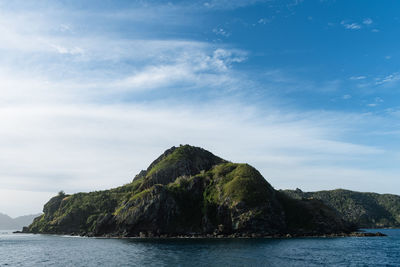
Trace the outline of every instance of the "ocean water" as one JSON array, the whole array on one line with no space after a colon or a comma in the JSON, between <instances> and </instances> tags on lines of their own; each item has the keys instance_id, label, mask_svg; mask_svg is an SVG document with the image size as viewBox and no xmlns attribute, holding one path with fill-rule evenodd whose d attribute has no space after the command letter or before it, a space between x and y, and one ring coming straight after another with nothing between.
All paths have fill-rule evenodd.
<instances>
[{"instance_id":1,"label":"ocean water","mask_svg":"<svg viewBox=\"0 0 400 267\"><path fill-rule=\"evenodd\" d=\"M387 229L379 231L386 233L389 237L362 237L328 238L267 239L110 239L28 234L13 234L8 231L1 231L0 236L0 266L193 266L321 266L400 266L400 229Z\"/></svg>"}]
</instances>

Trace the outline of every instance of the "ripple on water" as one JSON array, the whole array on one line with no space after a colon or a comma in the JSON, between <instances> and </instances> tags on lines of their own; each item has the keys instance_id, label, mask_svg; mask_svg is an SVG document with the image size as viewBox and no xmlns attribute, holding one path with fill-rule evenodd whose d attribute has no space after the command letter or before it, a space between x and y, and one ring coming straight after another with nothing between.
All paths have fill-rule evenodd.
<instances>
[{"instance_id":1,"label":"ripple on water","mask_svg":"<svg viewBox=\"0 0 400 267\"><path fill-rule=\"evenodd\" d=\"M400 229L381 230L388 234L388 237L315 238L281 239L112 239L78 238L67 236L33 235L27 234L13 234L3 231L0 235L0 266L52 266L56 265L67 266L199 266L219 266L223 265L236 266L315 266L324 265L347 266L400 266Z\"/></svg>"}]
</instances>

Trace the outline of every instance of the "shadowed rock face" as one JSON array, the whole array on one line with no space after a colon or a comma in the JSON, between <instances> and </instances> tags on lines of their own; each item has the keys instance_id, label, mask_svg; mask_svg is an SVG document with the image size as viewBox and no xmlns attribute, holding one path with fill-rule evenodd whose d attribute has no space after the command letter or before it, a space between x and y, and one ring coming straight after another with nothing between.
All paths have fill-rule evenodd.
<instances>
[{"instance_id":1,"label":"shadowed rock face","mask_svg":"<svg viewBox=\"0 0 400 267\"><path fill-rule=\"evenodd\" d=\"M340 217L335 211L316 200L295 200L273 189L257 170L247 164L237 164L226 161L201 148L187 145L168 149L145 170L139 173L130 184L109 190L69 195L60 194L49 201L44 208L44 214L36 219L25 231L37 233L77 234L95 236L216 236L220 235L240 236L303 235L316 235L349 232L354 229Z\"/></svg>"}]
</instances>

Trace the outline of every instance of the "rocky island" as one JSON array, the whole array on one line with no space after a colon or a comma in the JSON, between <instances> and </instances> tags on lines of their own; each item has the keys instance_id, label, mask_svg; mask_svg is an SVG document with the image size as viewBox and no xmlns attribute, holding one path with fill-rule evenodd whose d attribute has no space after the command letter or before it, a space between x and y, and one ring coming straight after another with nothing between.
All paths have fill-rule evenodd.
<instances>
[{"instance_id":1,"label":"rocky island","mask_svg":"<svg viewBox=\"0 0 400 267\"><path fill-rule=\"evenodd\" d=\"M286 193L275 190L256 169L247 164L231 163L199 147L185 145L168 149L145 170L141 171L130 183L114 189L87 193L67 194L61 192L44 205L43 214L35 219L31 225L22 230L27 233L38 233L117 237L271 237L364 235L352 233L357 230L357 225L344 219L338 211L316 198L294 198Z\"/></svg>"}]
</instances>

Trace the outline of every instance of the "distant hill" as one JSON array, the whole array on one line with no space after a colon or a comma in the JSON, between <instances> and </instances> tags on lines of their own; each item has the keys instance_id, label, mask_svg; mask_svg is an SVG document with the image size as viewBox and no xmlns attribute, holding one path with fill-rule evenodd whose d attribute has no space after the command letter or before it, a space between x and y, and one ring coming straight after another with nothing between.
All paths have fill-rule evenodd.
<instances>
[{"instance_id":1,"label":"distant hill","mask_svg":"<svg viewBox=\"0 0 400 267\"><path fill-rule=\"evenodd\" d=\"M341 189L325 191L309 192L304 192L299 189L294 190L282 190L280 191L291 197L297 199L317 199L322 201L340 213L346 220L355 224L362 228L371 228L400 227L400 196L389 194L365 193Z\"/></svg>"},{"instance_id":2,"label":"distant hill","mask_svg":"<svg viewBox=\"0 0 400 267\"><path fill-rule=\"evenodd\" d=\"M353 225L343 220L338 213L318 200L303 200L293 199L274 189L255 168L247 164L230 163L201 148L185 145L168 149L147 168L139 173L132 182L120 187L108 190L68 195L61 191L58 195L50 199L44 206L43 213L23 232L36 233L71 234L93 236L167 236L171 237L182 236L287 236L299 236L349 233L355 229Z\"/></svg>"},{"instance_id":3,"label":"distant hill","mask_svg":"<svg viewBox=\"0 0 400 267\"><path fill-rule=\"evenodd\" d=\"M9 216L5 214L0 213L0 230L19 230L26 226L30 225L36 217L40 216L42 214L28 215L22 216L14 218L12 218Z\"/></svg>"}]
</instances>

